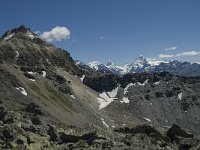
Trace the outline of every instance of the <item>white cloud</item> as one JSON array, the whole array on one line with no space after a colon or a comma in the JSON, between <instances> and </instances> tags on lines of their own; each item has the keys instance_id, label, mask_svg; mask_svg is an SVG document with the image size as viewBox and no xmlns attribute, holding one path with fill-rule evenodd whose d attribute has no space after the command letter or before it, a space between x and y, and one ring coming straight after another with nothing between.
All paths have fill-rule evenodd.
<instances>
[{"instance_id":1,"label":"white cloud","mask_svg":"<svg viewBox=\"0 0 200 150\"><path fill-rule=\"evenodd\" d=\"M160 53L159 58L170 58L175 56L173 55L161 54Z\"/></svg>"},{"instance_id":2,"label":"white cloud","mask_svg":"<svg viewBox=\"0 0 200 150\"><path fill-rule=\"evenodd\" d=\"M51 30L52 31L43 32L40 36L40 37L48 42L56 41L60 41L64 39L69 39L71 34L69 29L67 27L63 27L57 26L56 27Z\"/></svg>"},{"instance_id":3,"label":"white cloud","mask_svg":"<svg viewBox=\"0 0 200 150\"><path fill-rule=\"evenodd\" d=\"M175 50L178 48L176 47L171 47L169 48L165 48L164 50L168 51Z\"/></svg>"},{"instance_id":4,"label":"white cloud","mask_svg":"<svg viewBox=\"0 0 200 150\"><path fill-rule=\"evenodd\" d=\"M188 52L183 52L175 55L178 57L183 56L193 56L200 55L200 52L194 51L186 51Z\"/></svg>"}]
</instances>

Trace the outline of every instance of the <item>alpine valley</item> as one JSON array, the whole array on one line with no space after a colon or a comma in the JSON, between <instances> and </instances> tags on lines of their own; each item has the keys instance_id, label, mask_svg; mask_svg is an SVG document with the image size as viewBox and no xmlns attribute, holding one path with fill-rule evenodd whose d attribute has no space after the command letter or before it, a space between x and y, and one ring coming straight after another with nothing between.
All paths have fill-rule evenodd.
<instances>
[{"instance_id":1,"label":"alpine valley","mask_svg":"<svg viewBox=\"0 0 200 150\"><path fill-rule=\"evenodd\" d=\"M141 56L132 63L122 66L118 66L110 61L105 65L98 62L92 62L88 64L74 60L67 51L57 47L40 39L40 37L25 26L22 26L8 31L0 38L0 145L0 149L31 150L45 150L88 149L132 149L137 150L141 149L162 150L196 150L200 148L200 64L196 63L173 61L170 62L147 59Z\"/></svg>"}]
</instances>

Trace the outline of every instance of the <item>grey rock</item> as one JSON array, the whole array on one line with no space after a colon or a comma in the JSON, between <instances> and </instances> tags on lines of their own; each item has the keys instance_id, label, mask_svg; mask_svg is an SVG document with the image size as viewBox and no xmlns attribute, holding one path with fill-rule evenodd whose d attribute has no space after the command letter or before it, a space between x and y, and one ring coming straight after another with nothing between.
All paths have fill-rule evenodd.
<instances>
[{"instance_id":1,"label":"grey rock","mask_svg":"<svg viewBox=\"0 0 200 150\"><path fill-rule=\"evenodd\" d=\"M13 130L9 127L7 127L3 130L3 134L5 138L9 140L10 139L12 139L14 135Z\"/></svg>"},{"instance_id":2,"label":"grey rock","mask_svg":"<svg viewBox=\"0 0 200 150\"><path fill-rule=\"evenodd\" d=\"M33 103L32 103L28 105L25 110L27 112L33 113L38 115L42 115L42 113L40 109L39 110L39 106L38 106Z\"/></svg>"},{"instance_id":3,"label":"grey rock","mask_svg":"<svg viewBox=\"0 0 200 150\"><path fill-rule=\"evenodd\" d=\"M55 127L51 125L48 125L48 127L49 127L47 132L48 132L49 137L50 135L50 141L57 141L58 140L58 136L59 136L57 132Z\"/></svg>"}]
</instances>

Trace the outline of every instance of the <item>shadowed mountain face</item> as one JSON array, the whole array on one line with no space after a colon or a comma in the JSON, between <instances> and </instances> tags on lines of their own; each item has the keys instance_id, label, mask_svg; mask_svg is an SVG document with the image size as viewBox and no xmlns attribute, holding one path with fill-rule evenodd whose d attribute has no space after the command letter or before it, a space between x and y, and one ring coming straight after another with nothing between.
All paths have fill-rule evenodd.
<instances>
[{"instance_id":1,"label":"shadowed mountain face","mask_svg":"<svg viewBox=\"0 0 200 150\"><path fill-rule=\"evenodd\" d=\"M28 28L21 26L5 33L0 40L0 143L0 149L106 149L186 149L199 147L200 105L200 77L191 77L175 76L165 72L149 74L150 73L128 74L119 76L110 72L97 72L92 69L74 61L68 52L62 49L56 47L42 40Z\"/></svg>"}]
</instances>

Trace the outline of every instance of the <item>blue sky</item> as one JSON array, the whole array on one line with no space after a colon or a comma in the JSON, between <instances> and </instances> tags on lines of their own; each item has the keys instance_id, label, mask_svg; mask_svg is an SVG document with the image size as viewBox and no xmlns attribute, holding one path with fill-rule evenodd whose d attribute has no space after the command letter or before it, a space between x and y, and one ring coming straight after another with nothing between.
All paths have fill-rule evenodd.
<instances>
[{"instance_id":1,"label":"blue sky","mask_svg":"<svg viewBox=\"0 0 200 150\"><path fill-rule=\"evenodd\" d=\"M46 31L50 31L57 26L65 27L71 32L64 40L64 38L59 41L53 40L51 42L58 47L64 48L69 51L74 59L78 59L84 62L95 60L98 60L105 63L109 58L117 64L122 64L133 61L133 60L140 55L150 58L169 59L175 59L195 62L200 60L200 0L113 0L59 0L55 1L51 0L19 0L15 1L11 0L2 0L0 7L0 34L2 35L5 31L23 24L35 31L40 31L42 33Z\"/></svg>"}]
</instances>

